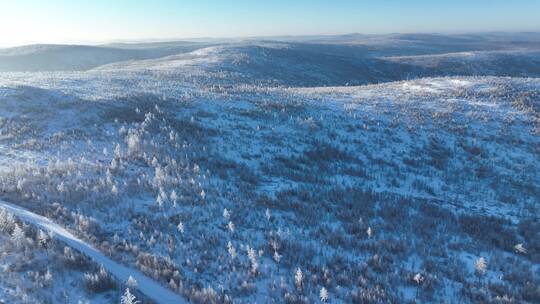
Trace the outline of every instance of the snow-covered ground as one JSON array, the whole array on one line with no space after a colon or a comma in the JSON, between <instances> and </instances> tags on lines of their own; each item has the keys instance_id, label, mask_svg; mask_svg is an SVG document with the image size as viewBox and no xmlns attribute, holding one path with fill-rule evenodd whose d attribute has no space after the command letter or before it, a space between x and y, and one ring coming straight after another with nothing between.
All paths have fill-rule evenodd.
<instances>
[{"instance_id":1,"label":"snow-covered ground","mask_svg":"<svg viewBox=\"0 0 540 304\"><path fill-rule=\"evenodd\" d=\"M151 286L169 289L167 293L194 303L311 303L319 301L322 287L326 290L332 303L497 302L533 303L540 300L540 225L538 221L540 194L539 110L540 84L539 78L495 77L475 71L479 76L438 77L386 82L375 64L365 64L363 74L377 84L361 86L344 86L350 72L343 69L351 45L324 40L312 48L306 43L254 41L213 46L155 59L121 61L82 72L0 73L0 198L11 203L11 212L25 221L26 210L32 212L30 222L46 230L67 229L60 239L94 259L118 278L116 289L105 289L114 295L124 291L126 275L137 276L141 300L158 300ZM14 224L0 217L0 231L14 243ZM376 57L388 63L388 71L402 71L395 62L413 57ZM487 262L486 270L475 275L475 264L482 256ZM25 245L26 251L38 250L37 240ZM433 58L464 57L460 55L437 55ZM523 52L502 51L518 58ZM87 288L79 293L88 295L96 288ZM423 57L414 57L415 65L423 62ZM29 240L36 234L26 227ZM0 283L0 291L13 288Z\"/></svg>"},{"instance_id":2,"label":"snow-covered ground","mask_svg":"<svg viewBox=\"0 0 540 304\"><path fill-rule=\"evenodd\" d=\"M42 230L47 233L51 233L52 237L62 242L90 258L95 262L102 266L121 282L127 282L130 276L138 282L138 289L146 296L157 303L161 303L165 304L170 303L187 303L184 299L170 290L162 286L135 269L129 268L112 261L90 245L74 236L72 233L48 219L17 206L6 202L0 201L0 207L21 220Z\"/></svg>"}]
</instances>

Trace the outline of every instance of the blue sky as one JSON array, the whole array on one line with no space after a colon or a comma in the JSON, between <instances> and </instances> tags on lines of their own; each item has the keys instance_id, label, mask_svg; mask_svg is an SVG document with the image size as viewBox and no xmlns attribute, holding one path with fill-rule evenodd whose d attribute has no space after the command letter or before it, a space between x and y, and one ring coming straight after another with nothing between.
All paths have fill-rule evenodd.
<instances>
[{"instance_id":1,"label":"blue sky","mask_svg":"<svg viewBox=\"0 0 540 304\"><path fill-rule=\"evenodd\" d=\"M0 0L0 45L4 46L31 43L67 43L100 42L116 40L161 39L174 38L266 36L273 35L301 35L349 33L434 32L525 31L540 31L540 0L457 0L449 1L429 0L275 0L271 1L253 0L100 0Z\"/></svg>"}]
</instances>

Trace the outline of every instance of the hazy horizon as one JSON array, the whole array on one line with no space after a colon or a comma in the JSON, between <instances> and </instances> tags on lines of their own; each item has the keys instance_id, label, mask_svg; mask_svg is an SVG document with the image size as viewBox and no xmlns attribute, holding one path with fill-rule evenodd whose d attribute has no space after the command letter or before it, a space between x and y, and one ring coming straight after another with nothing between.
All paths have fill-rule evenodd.
<instances>
[{"instance_id":1,"label":"hazy horizon","mask_svg":"<svg viewBox=\"0 0 540 304\"><path fill-rule=\"evenodd\" d=\"M82 40L64 41L57 42L55 41L29 41L13 45L4 45L0 44L0 49L4 49L21 47L35 45L57 45L104 46L110 44L125 44L183 42L203 42L216 41L220 42L241 41L287 38L299 38L335 37L353 35L371 36L402 35L416 34L421 35L445 35L449 36L472 35L497 34L503 34L507 35L516 34L540 34L540 30L522 31L517 30L515 31L487 31L455 32L398 32L376 33L346 32L342 33L326 34L292 35L273 35L247 36L199 37L174 37L156 38L124 39L120 38L116 39L97 41L86 41Z\"/></svg>"},{"instance_id":2,"label":"hazy horizon","mask_svg":"<svg viewBox=\"0 0 540 304\"><path fill-rule=\"evenodd\" d=\"M540 11L540 2L526 0L520 0L510 3L506 1L476 1L472 3L463 0L448 2L438 2L419 0L410 1L405 5L395 0L374 2L343 0L333 2L300 0L293 3L282 0L265 3L240 0L229 1L207 0L194 2L165 0L151 1L140 1L135 5L125 0L113 1L97 0L90 3L81 1L53 0L45 3L35 0L24 0L0 4L0 27L5 31L0 37L0 48L34 44L99 44L115 42L132 42L186 40L201 38L229 39L242 38L286 36L341 35L352 33L371 34L410 33L437 33L446 34L496 32L540 32L540 22L536 12Z\"/></svg>"}]
</instances>

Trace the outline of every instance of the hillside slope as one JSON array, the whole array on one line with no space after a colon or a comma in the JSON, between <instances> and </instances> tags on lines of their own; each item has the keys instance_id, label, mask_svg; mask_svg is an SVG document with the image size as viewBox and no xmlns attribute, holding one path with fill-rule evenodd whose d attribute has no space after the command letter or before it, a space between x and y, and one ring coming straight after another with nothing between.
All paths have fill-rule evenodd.
<instances>
[{"instance_id":1,"label":"hillside slope","mask_svg":"<svg viewBox=\"0 0 540 304\"><path fill-rule=\"evenodd\" d=\"M114 62L138 59L156 58L178 53L187 52L200 47L197 43L187 43L185 44L176 44L157 47L150 45L146 48L136 47L131 48L118 46L117 47L103 46L65 45L34 45L5 49L0 49L0 72L15 72L56 71L78 71L87 70L102 65Z\"/></svg>"},{"instance_id":2,"label":"hillside slope","mask_svg":"<svg viewBox=\"0 0 540 304\"><path fill-rule=\"evenodd\" d=\"M483 77L430 78L357 87L286 88L245 85L218 86L192 85L154 62L132 63L132 70L106 69L82 73L61 73L22 78L12 73L1 79L0 100L1 196L70 228L77 236L124 264L136 267L194 303L229 301L310 303L317 301L322 286L327 289L333 302L366 303L452 300L471 303L495 302L504 299L533 303L540 300L540 273L539 184L540 83L538 79ZM481 257L487 259L487 270L477 278L474 263ZM215 58L203 52L189 62ZM204 70L213 60L193 65Z\"/></svg>"}]
</instances>

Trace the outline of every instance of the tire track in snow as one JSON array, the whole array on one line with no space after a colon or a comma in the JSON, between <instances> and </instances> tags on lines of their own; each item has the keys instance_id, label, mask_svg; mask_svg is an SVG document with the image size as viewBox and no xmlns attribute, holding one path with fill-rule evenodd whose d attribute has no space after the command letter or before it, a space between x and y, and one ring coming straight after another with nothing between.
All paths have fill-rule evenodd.
<instances>
[{"instance_id":1,"label":"tire track in snow","mask_svg":"<svg viewBox=\"0 0 540 304\"><path fill-rule=\"evenodd\" d=\"M32 225L43 230L52 232L55 238L90 258L95 262L100 264L121 282L126 282L130 275L139 283L137 289L150 299L160 304L182 304L188 302L179 295L161 285L138 270L124 266L114 261L107 257L94 247L78 238L61 226L53 222L47 218L31 212L25 209L7 202L0 200L0 208L4 208L22 221Z\"/></svg>"}]
</instances>

